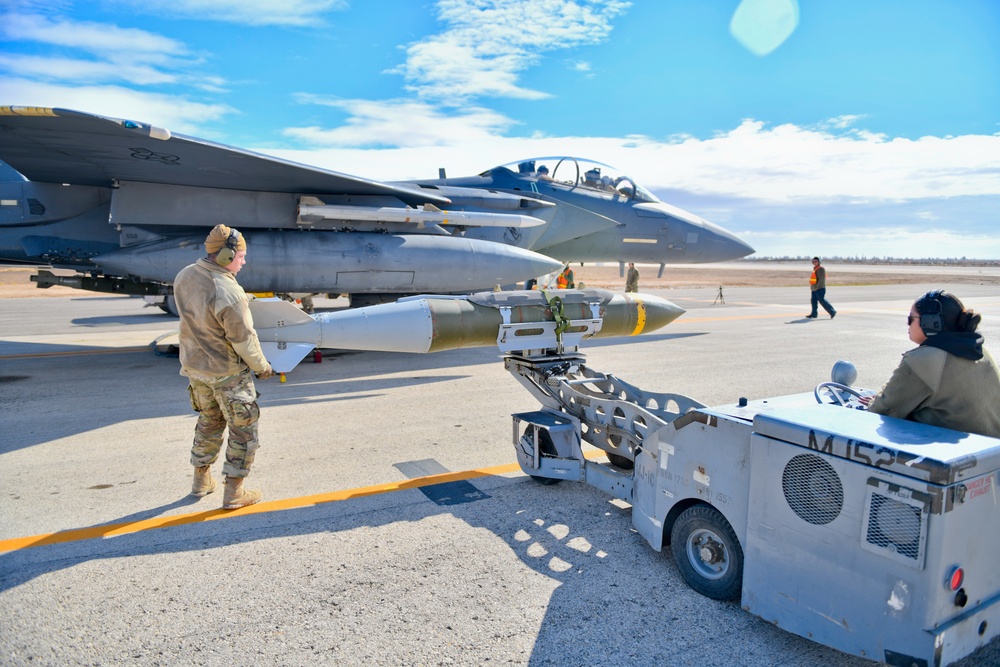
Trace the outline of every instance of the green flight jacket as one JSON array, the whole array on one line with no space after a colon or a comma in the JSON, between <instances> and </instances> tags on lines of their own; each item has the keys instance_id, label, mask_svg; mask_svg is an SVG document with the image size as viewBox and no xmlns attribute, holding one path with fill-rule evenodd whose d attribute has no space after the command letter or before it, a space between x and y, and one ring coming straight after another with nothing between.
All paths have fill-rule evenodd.
<instances>
[{"instance_id":1,"label":"green flight jacket","mask_svg":"<svg viewBox=\"0 0 1000 667\"><path fill-rule=\"evenodd\" d=\"M941 349L928 346L921 346L904 354L902 361L886 384L869 406L871 412L967 432L1000 438L1000 372L989 352L984 349L982 359L975 361L950 354Z\"/></svg>"}]
</instances>

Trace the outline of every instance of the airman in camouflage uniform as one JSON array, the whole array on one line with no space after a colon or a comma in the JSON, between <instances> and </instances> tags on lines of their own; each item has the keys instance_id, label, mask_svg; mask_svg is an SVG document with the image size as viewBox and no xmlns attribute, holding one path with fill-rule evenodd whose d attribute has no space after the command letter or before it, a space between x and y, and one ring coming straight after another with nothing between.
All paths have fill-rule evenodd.
<instances>
[{"instance_id":1,"label":"airman in camouflage uniform","mask_svg":"<svg viewBox=\"0 0 1000 667\"><path fill-rule=\"evenodd\" d=\"M181 374L189 378L189 392L192 408L199 413L190 460L195 469L192 495L203 496L213 492L217 485L211 475L211 467L221 451L224 430L228 427L229 435L223 472L226 478L223 509L234 509L257 503L262 497L261 491L243 489L243 480L249 473L258 446L257 425L259 415L253 373L262 380L274 374L261 349L248 307L249 298L235 279L246 260L246 242L239 232L224 225L217 225L204 242L208 256L185 268L177 275L174 284L174 295L180 319L180 348Z\"/></svg>"}]
</instances>

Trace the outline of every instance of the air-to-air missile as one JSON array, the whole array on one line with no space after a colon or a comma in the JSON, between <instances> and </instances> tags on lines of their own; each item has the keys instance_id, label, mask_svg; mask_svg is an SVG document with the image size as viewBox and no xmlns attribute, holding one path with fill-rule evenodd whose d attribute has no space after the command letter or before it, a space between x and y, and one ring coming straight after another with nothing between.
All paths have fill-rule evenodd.
<instances>
[{"instance_id":1,"label":"air-to-air missile","mask_svg":"<svg viewBox=\"0 0 1000 667\"><path fill-rule=\"evenodd\" d=\"M585 290L483 292L467 296L413 296L391 303L360 308L309 315L290 303L279 299L256 299L249 304L256 329L266 356L276 372L288 372L315 348L422 353L467 347L498 346L502 352L521 350L574 347L588 337L633 336L663 327L684 313L683 309L664 299L639 293L622 294L601 290Z\"/></svg>"},{"instance_id":2,"label":"air-to-air missile","mask_svg":"<svg viewBox=\"0 0 1000 667\"><path fill-rule=\"evenodd\" d=\"M298 208L300 224L306 225L313 222L332 220L359 222L377 222L410 223L425 226L445 225L460 226L519 228L532 227L547 224L544 220L529 215L457 210L443 210L429 203L419 208L390 206L377 208L361 206L327 205L312 197L302 197ZM536 204L543 206L554 207L551 203L539 200Z\"/></svg>"}]
</instances>

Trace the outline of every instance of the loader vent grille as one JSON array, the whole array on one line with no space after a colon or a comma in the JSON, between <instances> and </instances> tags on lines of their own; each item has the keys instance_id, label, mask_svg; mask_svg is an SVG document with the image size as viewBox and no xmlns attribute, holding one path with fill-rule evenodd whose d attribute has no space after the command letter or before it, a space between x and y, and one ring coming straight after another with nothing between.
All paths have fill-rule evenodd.
<instances>
[{"instance_id":1,"label":"loader vent grille","mask_svg":"<svg viewBox=\"0 0 1000 667\"><path fill-rule=\"evenodd\" d=\"M800 518L814 525L826 525L838 517L842 509L844 497L843 486L835 470L818 455L796 455L786 465L782 478L783 493L788 504Z\"/></svg>"},{"instance_id":2,"label":"loader vent grille","mask_svg":"<svg viewBox=\"0 0 1000 667\"><path fill-rule=\"evenodd\" d=\"M866 540L869 544L886 549L899 555L917 561L920 555L922 517L920 508L877 494L872 494L869 519L866 534Z\"/></svg>"}]
</instances>

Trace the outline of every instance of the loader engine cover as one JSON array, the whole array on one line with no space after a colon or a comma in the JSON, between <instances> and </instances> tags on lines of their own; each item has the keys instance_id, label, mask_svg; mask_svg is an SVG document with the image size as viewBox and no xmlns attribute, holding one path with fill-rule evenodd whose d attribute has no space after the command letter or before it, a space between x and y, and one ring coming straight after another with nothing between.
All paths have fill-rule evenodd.
<instances>
[{"instance_id":1,"label":"loader engine cover","mask_svg":"<svg viewBox=\"0 0 1000 667\"><path fill-rule=\"evenodd\" d=\"M757 413L753 425L746 533L743 608L785 629L846 652L895 665L946 665L968 654L1000 633L1000 569L995 566L1000 547L997 471L1000 466L1000 440L828 405L813 405Z\"/></svg>"}]
</instances>

